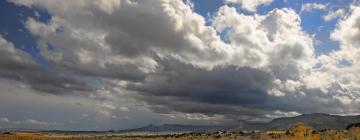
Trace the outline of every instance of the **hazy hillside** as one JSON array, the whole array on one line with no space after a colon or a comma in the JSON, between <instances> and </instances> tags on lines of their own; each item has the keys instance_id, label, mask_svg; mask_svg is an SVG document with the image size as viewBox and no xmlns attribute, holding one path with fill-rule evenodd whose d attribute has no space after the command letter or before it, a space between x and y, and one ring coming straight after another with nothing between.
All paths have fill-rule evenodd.
<instances>
[{"instance_id":1,"label":"hazy hillside","mask_svg":"<svg viewBox=\"0 0 360 140\"><path fill-rule=\"evenodd\" d=\"M260 124L251 124L249 123L244 125L243 129L254 130L252 129L263 130L275 130L280 129L285 130L289 129L297 122L302 122L308 125L312 126L316 129L345 129L347 125L351 123L360 122L360 116L341 116L324 114L316 113L314 114L306 114L298 116L292 117L278 118L273 120L268 123Z\"/></svg>"},{"instance_id":2,"label":"hazy hillside","mask_svg":"<svg viewBox=\"0 0 360 140\"><path fill-rule=\"evenodd\" d=\"M178 132L206 131L229 130L287 130L291 129L296 122L302 122L308 125L312 126L316 129L345 129L347 125L353 123L360 122L360 116L340 116L316 113L314 114L306 114L298 116L292 117L277 118L267 123L259 123L241 122L241 124L232 126L210 126L192 125L170 124L159 125L159 126L154 125L150 125L134 129L122 130L119 132L163 132L167 131Z\"/></svg>"}]
</instances>

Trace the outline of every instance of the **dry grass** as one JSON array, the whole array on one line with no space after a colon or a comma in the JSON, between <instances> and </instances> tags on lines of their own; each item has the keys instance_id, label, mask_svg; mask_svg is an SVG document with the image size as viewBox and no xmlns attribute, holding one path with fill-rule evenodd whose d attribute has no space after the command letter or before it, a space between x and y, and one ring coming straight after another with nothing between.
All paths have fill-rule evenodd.
<instances>
[{"instance_id":1,"label":"dry grass","mask_svg":"<svg viewBox=\"0 0 360 140\"><path fill-rule=\"evenodd\" d=\"M16 132L9 134L0 134L0 140L139 140L143 139L150 140L169 140L173 139L178 140L236 140L273 140L277 139L282 140L340 140L347 140L360 139L360 129L354 129L347 131L339 131L331 130L323 132L320 134L316 134L306 137L296 138L291 135L285 135L281 137L277 137L275 138L267 133L263 132L253 133L237 133L233 132L219 133L197 133L179 134L157 135L139 135L113 134L83 134L79 135L71 134L52 133L38 132Z\"/></svg>"}]
</instances>

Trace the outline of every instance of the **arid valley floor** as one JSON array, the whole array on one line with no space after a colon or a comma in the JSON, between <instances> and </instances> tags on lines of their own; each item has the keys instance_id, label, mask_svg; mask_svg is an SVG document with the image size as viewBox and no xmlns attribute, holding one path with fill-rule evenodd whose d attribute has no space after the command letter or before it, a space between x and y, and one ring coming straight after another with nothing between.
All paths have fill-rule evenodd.
<instances>
[{"instance_id":1,"label":"arid valley floor","mask_svg":"<svg viewBox=\"0 0 360 140\"><path fill-rule=\"evenodd\" d=\"M158 140L172 139L183 140L191 139L200 140L211 140L215 139L224 140L271 140L275 139L284 140L360 140L360 128L358 127L351 128L347 130L313 130L313 128L302 123L297 123L291 130L281 131L282 130L266 131L227 131L205 132L172 133L163 134L155 133L135 133L137 132L131 133L101 132L92 133L80 132L82 133L70 132L47 132L25 131L3 132L0 136L0 140L139 140L137 139Z\"/></svg>"}]
</instances>

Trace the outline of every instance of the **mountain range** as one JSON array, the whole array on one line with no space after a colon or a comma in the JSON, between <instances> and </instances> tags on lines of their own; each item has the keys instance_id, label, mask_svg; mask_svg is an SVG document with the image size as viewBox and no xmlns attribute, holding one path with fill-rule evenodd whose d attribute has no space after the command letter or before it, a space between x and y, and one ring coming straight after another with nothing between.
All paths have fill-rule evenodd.
<instances>
[{"instance_id":1,"label":"mountain range","mask_svg":"<svg viewBox=\"0 0 360 140\"><path fill-rule=\"evenodd\" d=\"M313 114L305 114L293 117L288 117L276 118L269 122L252 122L240 121L239 124L235 124L231 126L217 126L195 125L169 124L159 125L150 125L138 128L125 130L121 130L120 132L166 132L164 131L173 132L183 132L206 131L230 130L287 130L291 129L296 122L302 122L307 125L309 125L318 130L323 129L336 129L338 130L345 129L347 125L354 123L360 123L360 115L356 116L346 116L332 115L320 113L315 113Z\"/></svg>"},{"instance_id":2,"label":"mountain range","mask_svg":"<svg viewBox=\"0 0 360 140\"><path fill-rule=\"evenodd\" d=\"M360 115L356 116L345 116L333 115L318 113L314 113L316 114L304 114L299 116L291 117L279 118L275 119L270 122L265 124L264 128L272 130L277 129L289 130L296 122L302 122L315 128L316 129L339 129L337 130L345 129L347 125L351 124L352 123L356 123L360 122Z\"/></svg>"}]
</instances>

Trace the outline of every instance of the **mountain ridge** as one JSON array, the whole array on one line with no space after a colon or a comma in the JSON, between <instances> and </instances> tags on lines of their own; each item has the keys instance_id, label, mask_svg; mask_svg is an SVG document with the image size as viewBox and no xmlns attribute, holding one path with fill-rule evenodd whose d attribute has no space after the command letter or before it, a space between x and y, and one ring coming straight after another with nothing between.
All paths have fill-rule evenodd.
<instances>
[{"instance_id":1,"label":"mountain ridge","mask_svg":"<svg viewBox=\"0 0 360 140\"><path fill-rule=\"evenodd\" d=\"M247 129L266 130L287 130L291 129L293 125L297 122L302 122L315 128L316 129L345 129L348 124L360 122L360 115L353 116L349 116L331 115L323 113L314 113L312 114L303 114L298 116L290 117L286 117L276 118L269 122L264 124L255 126L251 124L249 124L243 128Z\"/></svg>"},{"instance_id":2,"label":"mountain ridge","mask_svg":"<svg viewBox=\"0 0 360 140\"><path fill-rule=\"evenodd\" d=\"M120 132L163 132L167 131L180 132L184 132L207 131L223 131L228 130L232 131L237 130L250 130L248 131L256 130L260 130L264 131L269 130L290 130L296 122L303 122L304 124L312 126L315 129L336 129L338 130L345 129L348 124L355 123L360 123L360 115L350 116L331 115L323 113L314 113L312 114L303 114L298 116L290 117L284 117L276 118L269 122L242 122L238 124L230 126L231 125L225 126L203 125L191 125L177 124L149 125L143 127L137 128L132 129L120 130Z\"/></svg>"}]
</instances>

